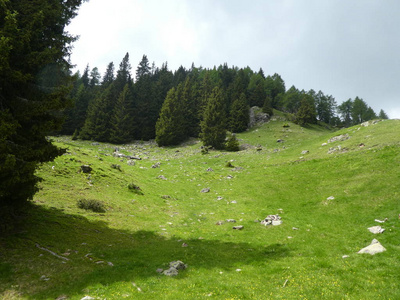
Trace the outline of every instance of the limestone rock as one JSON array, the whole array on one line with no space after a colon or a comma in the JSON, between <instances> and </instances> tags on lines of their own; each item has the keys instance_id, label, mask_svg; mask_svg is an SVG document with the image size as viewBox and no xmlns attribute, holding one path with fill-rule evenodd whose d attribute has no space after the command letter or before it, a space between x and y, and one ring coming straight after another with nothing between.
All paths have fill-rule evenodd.
<instances>
[{"instance_id":1,"label":"limestone rock","mask_svg":"<svg viewBox=\"0 0 400 300\"><path fill-rule=\"evenodd\" d=\"M303 150L301 153L301 155L304 155L309 153L309 150Z\"/></svg>"},{"instance_id":2,"label":"limestone rock","mask_svg":"<svg viewBox=\"0 0 400 300\"><path fill-rule=\"evenodd\" d=\"M371 233L375 234L379 234L384 232L386 230L384 229L380 226L371 226L373 227L369 227L368 229Z\"/></svg>"},{"instance_id":3,"label":"limestone rock","mask_svg":"<svg viewBox=\"0 0 400 300\"><path fill-rule=\"evenodd\" d=\"M236 230L240 230L244 229L244 226L242 225L238 225L240 226L234 226L233 229Z\"/></svg>"},{"instance_id":4,"label":"limestone rock","mask_svg":"<svg viewBox=\"0 0 400 300\"><path fill-rule=\"evenodd\" d=\"M347 134L343 134L345 135L341 135L333 137L332 138L328 140L328 144L329 143L340 141L344 141L350 138L351 137Z\"/></svg>"},{"instance_id":5,"label":"limestone rock","mask_svg":"<svg viewBox=\"0 0 400 300\"><path fill-rule=\"evenodd\" d=\"M357 252L360 254L368 254L373 255L386 251L386 249L382 246L378 240L374 239L373 239L370 245Z\"/></svg>"},{"instance_id":6,"label":"limestone rock","mask_svg":"<svg viewBox=\"0 0 400 300\"><path fill-rule=\"evenodd\" d=\"M272 225L277 226L282 224L281 217L277 214L275 215L269 215L260 223L266 226L268 225Z\"/></svg>"},{"instance_id":7,"label":"limestone rock","mask_svg":"<svg viewBox=\"0 0 400 300\"><path fill-rule=\"evenodd\" d=\"M206 193L210 192L210 188L203 188L201 191L201 193Z\"/></svg>"}]
</instances>

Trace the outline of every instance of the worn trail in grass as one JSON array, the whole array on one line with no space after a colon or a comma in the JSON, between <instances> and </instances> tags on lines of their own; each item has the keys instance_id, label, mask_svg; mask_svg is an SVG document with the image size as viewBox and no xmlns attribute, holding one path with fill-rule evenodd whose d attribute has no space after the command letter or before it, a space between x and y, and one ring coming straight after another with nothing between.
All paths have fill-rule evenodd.
<instances>
[{"instance_id":1,"label":"worn trail in grass","mask_svg":"<svg viewBox=\"0 0 400 300\"><path fill-rule=\"evenodd\" d=\"M0 239L0 296L6 299L54 299L64 295L71 299L80 299L87 295L99 299L201 299L205 298L224 299L398 299L400 274L400 223L399 219L400 161L400 120L389 120L365 127L358 126L334 132L315 127L302 128L290 123L290 127L283 127L283 122L275 121L237 136L247 149L234 153L212 151L207 155L202 155L197 140L175 148L159 148L150 142L119 146L119 152L142 157L129 166L127 160L112 156L116 146L71 140L67 137L54 138L57 145L68 148L68 154L42 166L38 173L44 178L41 191L35 196L33 206L16 230ZM179 259L189 266L174 279L155 272L159 268L167 268L168 263ZM77 207L77 200L90 199L102 201L107 209L105 213L90 212ZM373 256L356 254L358 250L368 245L374 237L378 239L388 251ZM277 212L282 216L283 224L279 226L263 226L257 221ZM382 226L387 230L377 237L366 229L378 224L373 220L389 218ZM331 137L348 134L349 139L324 145ZM79 172L82 164L90 164L93 170L90 175ZM127 187L132 183L140 187L143 193L136 193ZM68 259L61 259L39 248L36 244ZM233 225L244 225L243 231L232 230ZM328 149L337 147L337 151L328 155ZM209 188L211 192L201 193L202 188ZM235 219L237 223L227 223L226 219Z\"/></svg>"}]
</instances>

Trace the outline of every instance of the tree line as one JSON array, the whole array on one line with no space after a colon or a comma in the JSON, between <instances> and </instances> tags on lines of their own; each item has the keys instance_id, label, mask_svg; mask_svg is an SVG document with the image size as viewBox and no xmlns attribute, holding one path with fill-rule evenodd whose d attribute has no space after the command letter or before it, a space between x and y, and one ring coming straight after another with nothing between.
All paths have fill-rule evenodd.
<instances>
[{"instance_id":1,"label":"tree line","mask_svg":"<svg viewBox=\"0 0 400 300\"><path fill-rule=\"evenodd\" d=\"M189 70L181 66L174 72L168 69L168 63L162 64L161 68L151 65L145 54L136 69L135 79L133 75L128 52L122 60L116 73L113 61L109 64L102 79L96 67L91 70L88 65L82 74L76 73L74 86L71 96L73 103L71 108L65 111L66 120L60 133L72 135L76 138L115 143L125 143L135 140L144 140L155 139L160 146L176 145L190 137L200 137L205 145L220 149L224 148L227 131L237 133L247 130L249 122L249 107L258 106L271 116L275 109L291 114L293 121L301 125L323 122L332 126L350 126L376 118L389 118L382 109L378 116L365 101L358 97L346 101L338 106L333 96L312 90L308 91L300 90L293 86L286 90L285 83L279 74L266 76L261 68L257 73L249 68L228 67L226 63L211 69L192 66Z\"/></svg>"}]
</instances>

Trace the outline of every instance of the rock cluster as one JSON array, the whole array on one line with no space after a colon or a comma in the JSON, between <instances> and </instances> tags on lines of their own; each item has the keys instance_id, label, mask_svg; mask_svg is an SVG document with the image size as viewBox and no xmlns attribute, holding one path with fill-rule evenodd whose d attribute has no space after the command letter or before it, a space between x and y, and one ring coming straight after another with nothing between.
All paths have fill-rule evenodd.
<instances>
[{"instance_id":1,"label":"rock cluster","mask_svg":"<svg viewBox=\"0 0 400 300\"><path fill-rule=\"evenodd\" d=\"M386 251L386 249L382 246L378 240L374 239L373 239L370 245L364 248L357 252L360 254L368 254L373 255L377 253L380 253Z\"/></svg>"},{"instance_id":2,"label":"rock cluster","mask_svg":"<svg viewBox=\"0 0 400 300\"><path fill-rule=\"evenodd\" d=\"M266 226L268 225L272 225L277 226L282 224L282 222L281 217L278 214L274 215L269 215L260 223Z\"/></svg>"},{"instance_id":3,"label":"rock cluster","mask_svg":"<svg viewBox=\"0 0 400 300\"><path fill-rule=\"evenodd\" d=\"M176 276L178 275L180 270L185 270L187 267L187 265L183 263L184 262L177 260L179 261L174 261L169 263L169 269L165 270L161 269L158 269L157 272L161 273L167 276Z\"/></svg>"}]
</instances>

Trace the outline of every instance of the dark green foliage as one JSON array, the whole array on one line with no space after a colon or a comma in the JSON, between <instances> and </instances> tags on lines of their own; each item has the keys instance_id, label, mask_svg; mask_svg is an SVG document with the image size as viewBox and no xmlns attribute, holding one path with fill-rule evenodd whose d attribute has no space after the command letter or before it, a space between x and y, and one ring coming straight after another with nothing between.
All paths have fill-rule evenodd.
<instances>
[{"instance_id":1,"label":"dark green foliage","mask_svg":"<svg viewBox=\"0 0 400 300\"><path fill-rule=\"evenodd\" d=\"M335 99L331 96L324 95L320 90L316 95L314 91L310 91L309 93L313 96L315 102L318 120L326 123L329 124L333 125L333 118L335 117L335 113L337 105Z\"/></svg>"},{"instance_id":2,"label":"dark green foliage","mask_svg":"<svg viewBox=\"0 0 400 300\"><path fill-rule=\"evenodd\" d=\"M183 141L186 137L185 132L186 132L185 123L185 114L184 107L182 101L182 93L183 87L181 83L177 89L173 88L169 91L166 98L161 110L159 119L156 124L156 141L159 146L165 146L176 145Z\"/></svg>"},{"instance_id":3,"label":"dark green foliage","mask_svg":"<svg viewBox=\"0 0 400 300\"><path fill-rule=\"evenodd\" d=\"M307 124L315 124L316 122L316 115L315 106L313 98L310 95L304 94L301 101L300 106L295 116L295 123L299 124L299 125L303 126Z\"/></svg>"},{"instance_id":4,"label":"dark green foliage","mask_svg":"<svg viewBox=\"0 0 400 300\"><path fill-rule=\"evenodd\" d=\"M388 115L381 109L378 116L379 119L389 119Z\"/></svg>"},{"instance_id":5,"label":"dark green foliage","mask_svg":"<svg viewBox=\"0 0 400 300\"><path fill-rule=\"evenodd\" d=\"M234 101L231 107L229 123L229 128L231 132L239 133L244 131L248 128L249 120L250 122L249 110L249 106L247 103L246 97L244 93L242 93L239 98Z\"/></svg>"},{"instance_id":6,"label":"dark green foliage","mask_svg":"<svg viewBox=\"0 0 400 300\"><path fill-rule=\"evenodd\" d=\"M64 31L65 27L76 14L78 8L82 1L53 1L50 6L48 1L42 0L33 1L25 0L18 1L0 1L0 100L0 205L14 207L20 206L33 196L37 189L36 183L40 180L35 175L35 169L40 163L52 160L63 152L52 144L45 136L52 132L60 127L62 120L60 113L68 104L67 96L69 91L70 82L68 57L71 43L76 39Z\"/></svg>"},{"instance_id":7,"label":"dark green foliage","mask_svg":"<svg viewBox=\"0 0 400 300\"><path fill-rule=\"evenodd\" d=\"M353 102L351 99L347 99L349 100L343 102L343 103L338 106L338 112L340 115L344 125L346 126L350 126L352 123L352 117L351 117L353 106Z\"/></svg>"},{"instance_id":8,"label":"dark green foliage","mask_svg":"<svg viewBox=\"0 0 400 300\"><path fill-rule=\"evenodd\" d=\"M204 146L211 146L217 149L224 149L225 145L226 131L226 122L224 102L223 103L224 98L221 90L219 87L215 87L212 92L208 100L207 105L204 112L203 119L201 123L201 132L200 136L203 142Z\"/></svg>"},{"instance_id":9,"label":"dark green foliage","mask_svg":"<svg viewBox=\"0 0 400 300\"><path fill-rule=\"evenodd\" d=\"M263 104L262 109L263 112L269 114L267 115L271 116L273 115L272 98L270 96L266 96L266 97Z\"/></svg>"},{"instance_id":10,"label":"dark green foliage","mask_svg":"<svg viewBox=\"0 0 400 300\"><path fill-rule=\"evenodd\" d=\"M106 208L103 202L97 200L91 199L80 199L82 200L78 200L77 204L78 208L84 209L86 210L90 210L94 212L102 213L106 212Z\"/></svg>"},{"instance_id":11,"label":"dark green foliage","mask_svg":"<svg viewBox=\"0 0 400 300\"><path fill-rule=\"evenodd\" d=\"M225 150L230 151L238 151L240 150L239 146L239 142L236 137L236 135L232 133L233 134L230 134L228 138L226 143Z\"/></svg>"},{"instance_id":12,"label":"dark green foliage","mask_svg":"<svg viewBox=\"0 0 400 300\"><path fill-rule=\"evenodd\" d=\"M137 194L143 195L143 193L140 187L133 183L129 183L131 184L128 184L128 189L133 192Z\"/></svg>"}]
</instances>

